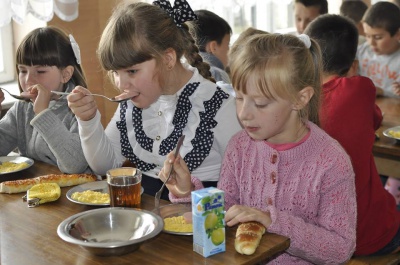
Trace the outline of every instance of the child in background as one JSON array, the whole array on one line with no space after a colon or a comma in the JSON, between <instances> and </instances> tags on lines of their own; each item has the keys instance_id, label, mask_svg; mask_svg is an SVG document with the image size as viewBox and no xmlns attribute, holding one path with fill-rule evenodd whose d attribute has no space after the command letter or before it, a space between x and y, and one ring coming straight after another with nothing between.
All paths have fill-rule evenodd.
<instances>
[{"instance_id":1,"label":"child in background","mask_svg":"<svg viewBox=\"0 0 400 265\"><path fill-rule=\"evenodd\" d=\"M310 22L320 15L328 13L328 4L327 0L294 0L294 7L295 23L298 34L302 34L305 29Z\"/></svg>"},{"instance_id":2,"label":"child in background","mask_svg":"<svg viewBox=\"0 0 400 265\"><path fill-rule=\"evenodd\" d=\"M129 98L120 104L105 131L101 125L100 114L93 98L85 88L78 86L68 98L69 105L78 118L83 149L87 160L94 172L103 175L109 169L119 167L127 159L143 172L142 185L146 194L154 195L163 184L158 175L167 154L174 149L180 136L186 136L180 151L190 170L207 186L216 186L218 180L223 157L228 141L241 128L234 111L235 105L234 99L212 82L208 64L203 61L185 22L196 17L186 1L175 1L179 4L172 7L168 1L156 1L157 6L141 2L120 5L113 13L103 33L99 44L98 55L103 68L111 73L113 81L122 94L118 98ZM168 199L168 192L166 188L162 198ZM189 64L180 62L183 55Z\"/></svg>"},{"instance_id":3,"label":"child in background","mask_svg":"<svg viewBox=\"0 0 400 265\"><path fill-rule=\"evenodd\" d=\"M242 222L257 221L264 225L269 232L283 235L290 238L290 247L282 254L273 259L270 264L340 264L346 262L351 256L355 248L356 234L356 199L353 169L349 158L339 143L318 127L318 116L321 79L321 54L318 45L306 35L299 36L275 34L260 34L252 36L241 49L231 59L231 69L233 85L235 89L237 114L244 128L231 139L226 150L218 188L225 192L226 224L232 226ZM191 175L182 159L171 152L164 163L160 177L164 182L173 162L173 178L167 185L171 192L170 197L174 202L182 202L190 199L181 195L202 187L195 174Z\"/></svg>"},{"instance_id":4,"label":"child in background","mask_svg":"<svg viewBox=\"0 0 400 265\"><path fill-rule=\"evenodd\" d=\"M367 40L367 42L359 46L357 54L359 62L359 67L360 75L371 78L377 88L377 95L391 97L400 98L400 8L394 4L389 2L378 2L369 8L363 18L363 25ZM400 180L389 176L384 187L395 197L398 207L400 207Z\"/></svg>"},{"instance_id":5,"label":"child in background","mask_svg":"<svg viewBox=\"0 0 400 265\"><path fill-rule=\"evenodd\" d=\"M16 62L18 77L18 82L21 92L21 96L25 96L29 101L17 101L0 121L0 156L5 156L18 147L20 155L25 156L57 166L63 173L82 173L90 170L83 154L78 129L78 125L75 116L68 107L66 97L60 97L50 92L54 91L70 92L77 85L86 87L86 81L80 63L80 58L75 56L79 54L74 50L72 45L78 46L72 37L73 44L65 33L54 27L46 27L36 29L29 33L18 47L16 54Z\"/></svg>"},{"instance_id":6,"label":"child in background","mask_svg":"<svg viewBox=\"0 0 400 265\"><path fill-rule=\"evenodd\" d=\"M361 0L347 0L343 1L340 7L340 15L344 16L352 20L355 24L357 28L359 36L358 41L359 45L365 42L366 41L362 23L361 21L363 17L363 16L368 8L367 4Z\"/></svg>"},{"instance_id":7,"label":"child in background","mask_svg":"<svg viewBox=\"0 0 400 265\"><path fill-rule=\"evenodd\" d=\"M229 77L225 70L228 62L228 57L229 47L232 30L229 24L222 18L213 12L206 10L196 10L195 13L198 19L187 23L190 27L190 31L195 38L198 47L203 60L210 64L211 68L210 70L212 75L216 81L221 81L230 85L231 82Z\"/></svg>"},{"instance_id":8,"label":"child in background","mask_svg":"<svg viewBox=\"0 0 400 265\"><path fill-rule=\"evenodd\" d=\"M360 75L371 78L377 88L377 95L400 98L400 79L399 75L400 71L400 9L395 4L388 2L378 2L369 8L363 18L363 27L368 41L359 47L357 56L359 61Z\"/></svg>"},{"instance_id":9,"label":"child in background","mask_svg":"<svg viewBox=\"0 0 400 265\"><path fill-rule=\"evenodd\" d=\"M395 251L400 245L400 213L396 208L395 200L383 187L377 170L372 152L375 139L375 130L379 128L382 120L382 115L380 109L375 103L376 88L369 78L361 76L346 77L347 73L351 68L356 55L358 43L358 30L352 21L342 16L326 14L319 17L309 24L304 32L318 42L323 53L323 78L322 103L320 109L321 128L340 143L350 156L355 173L355 181L357 197L357 239L355 255L384 255Z\"/></svg>"}]
</instances>

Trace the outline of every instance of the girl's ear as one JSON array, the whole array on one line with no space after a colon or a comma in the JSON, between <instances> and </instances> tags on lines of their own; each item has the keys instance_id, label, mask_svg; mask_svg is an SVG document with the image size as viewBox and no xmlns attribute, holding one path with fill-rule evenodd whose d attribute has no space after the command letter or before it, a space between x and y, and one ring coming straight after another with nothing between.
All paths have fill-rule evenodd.
<instances>
[{"instance_id":1,"label":"girl's ear","mask_svg":"<svg viewBox=\"0 0 400 265\"><path fill-rule=\"evenodd\" d=\"M298 93L298 98L297 102L293 104L293 110L300 110L304 108L308 103L314 94L314 90L311 86L307 86L300 91Z\"/></svg>"},{"instance_id":2,"label":"girl's ear","mask_svg":"<svg viewBox=\"0 0 400 265\"><path fill-rule=\"evenodd\" d=\"M74 67L70 65L66 67L62 70L62 76L63 78L62 82L65 83L69 82L69 81L71 78L74 72Z\"/></svg>"},{"instance_id":3,"label":"girl's ear","mask_svg":"<svg viewBox=\"0 0 400 265\"><path fill-rule=\"evenodd\" d=\"M174 49L170 48L168 48L164 53L164 63L165 65L168 70L172 70L176 63L177 59L176 51Z\"/></svg>"}]
</instances>

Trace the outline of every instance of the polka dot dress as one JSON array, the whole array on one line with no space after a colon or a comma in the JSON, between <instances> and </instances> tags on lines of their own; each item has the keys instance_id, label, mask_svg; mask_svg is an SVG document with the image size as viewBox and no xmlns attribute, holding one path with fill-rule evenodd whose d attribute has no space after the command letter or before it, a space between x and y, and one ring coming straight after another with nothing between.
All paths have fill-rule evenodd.
<instances>
[{"instance_id":1,"label":"polka dot dress","mask_svg":"<svg viewBox=\"0 0 400 265\"><path fill-rule=\"evenodd\" d=\"M204 110L199 113L200 117L200 121L199 125L196 129L195 136L191 141L193 148L190 152L185 155L184 160L187 164L190 171L195 170L204 160L209 155L214 139L214 134L212 129L216 127L218 123L214 119L223 102L229 95L218 88L214 94L209 100L204 102ZM190 101L190 97L201 83L195 82L187 84L178 98L177 107L172 120L174 129L169 136L162 140L159 150L159 155L165 156L174 149L180 136L182 135L185 128L188 124L188 117L193 104ZM155 168L156 164L143 162L139 157L134 154L133 149L129 141L127 131L126 118L127 102L122 102L120 110L120 116L121 120L116 123L121 135L121 142L122 154L140 169L145 172ZM153 146L155 140L148 137L143 130L142 110L134 106L132 112L132 121L134 128L136 140L140 147L149 152L152 152Z\"/></svg>"}]
</instances>

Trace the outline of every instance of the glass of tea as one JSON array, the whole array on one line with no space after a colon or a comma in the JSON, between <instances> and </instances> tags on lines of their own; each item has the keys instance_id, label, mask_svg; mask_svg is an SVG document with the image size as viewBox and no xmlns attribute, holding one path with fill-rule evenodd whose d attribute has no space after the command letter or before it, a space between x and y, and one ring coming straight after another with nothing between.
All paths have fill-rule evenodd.
<instances>
[{"instance_id":1,"label":"glass of tea","mask_svg":"<svg viewBox=\"0 0 400 265\"><path fill-rule=\"evenodd\" d=\"M141 188L142 172L138 169L130 167L123 167L119 168L115 168L107 171L106 175L110 193L110 207L125 207L140 208L141 198Z\"/></svg>"}]
</instances>

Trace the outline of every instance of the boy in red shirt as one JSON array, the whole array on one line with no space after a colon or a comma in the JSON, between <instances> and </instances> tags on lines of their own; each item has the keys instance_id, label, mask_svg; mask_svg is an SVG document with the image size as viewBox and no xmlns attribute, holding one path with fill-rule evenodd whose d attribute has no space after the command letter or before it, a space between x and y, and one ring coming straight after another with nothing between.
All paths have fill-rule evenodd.
<instances>
[{"instance_id":1,"label":"boy in red shirt","mask_svg":"<svg viewBox=\"0 0 400 265\"><path fill-rule=\"evenodd\" d=\"M357 29L352 21L342 16L336 15L323 15L312 21L304 32L318 42L323 52L323 83L322 100L320 111L321 127L341 144L351 158L355 174L355 179L357 198L357 239L355 255L383 255L400 251L400 214L397 210L394 198L384 189L377 171L372 152L375 136L375 130L380 126L382 119L382 113L375 103L376 87L368 77L358 76L347 77L349 73L353 73L352 67L358 65L355 61L358 39L358 33Z\"/></svg>"}]
</instances>

